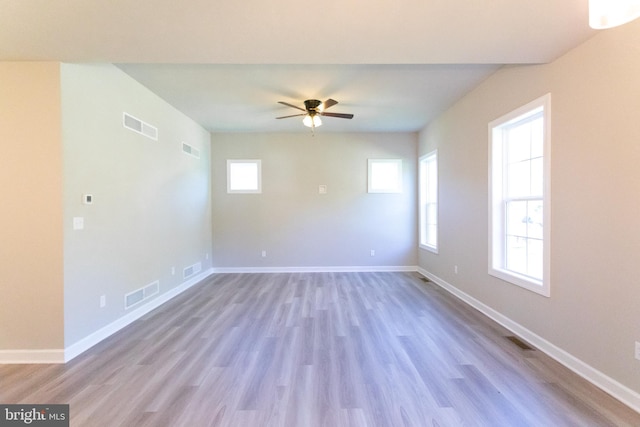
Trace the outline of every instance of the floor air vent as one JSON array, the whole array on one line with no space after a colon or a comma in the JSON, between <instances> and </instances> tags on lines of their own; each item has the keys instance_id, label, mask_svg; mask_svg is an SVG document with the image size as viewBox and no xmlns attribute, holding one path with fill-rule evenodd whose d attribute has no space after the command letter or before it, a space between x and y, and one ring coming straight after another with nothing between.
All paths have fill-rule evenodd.
<instances>
[{"instance_id":1,"label":"floor air vent","mask_svg":"<svg viewBox=\"0 0 640 427\"><path fill-rule=\"evenodd\" d=\"M534 350L534 348L533 348L526 343L515 336L507 336L506 338L520 348L520 349L525 350Z\"/></svg>"},{"instance_id":2,"label":"floor air vent","mask_svg":"<svg viewBox=\"0 0 640 427\"><path fill-rule=\"evenodd\" d=\"M124 127L149 138L157 141L158 137L158 132L157 128L148 124L143 121L132 116L126 113L123 113L123 123Z\"/></svg>"}]
</instances>

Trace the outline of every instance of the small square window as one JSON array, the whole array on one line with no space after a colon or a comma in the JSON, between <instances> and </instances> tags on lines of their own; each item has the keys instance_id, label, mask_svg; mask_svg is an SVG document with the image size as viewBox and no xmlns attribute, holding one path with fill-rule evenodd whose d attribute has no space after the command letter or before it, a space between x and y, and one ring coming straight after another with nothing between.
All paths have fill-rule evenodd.
<instances>
[{"instance_id":1,"label":"small square window","mask_svg":"<svg viewBox=\"0 0 640 427\"><path fill-rule=\"evenodd\" d=\"M238 193L242 194L261 193L261 160L227 160L227 193Z\"/></svg>"},{"instance_id":2,"label":"small square window","mask_svg":"<svg viewBox=\"0 0 640 427\"><path fill-rule=\"evenodd\" d=\"M368 159L368 193L402 193L402 159Z\"/></svg>"}]
</instances>

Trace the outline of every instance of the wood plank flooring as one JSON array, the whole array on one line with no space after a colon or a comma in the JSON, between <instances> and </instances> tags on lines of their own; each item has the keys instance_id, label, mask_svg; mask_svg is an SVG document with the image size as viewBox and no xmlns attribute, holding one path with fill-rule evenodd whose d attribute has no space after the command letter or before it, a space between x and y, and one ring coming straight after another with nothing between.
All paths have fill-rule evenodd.
<instances>
[{"instance_id":1,"label":"wood plank flooring","mask_svg":"<svg viewBox=\"0 0 640 427\"><path fill-rule=\"evenodd\" d=\"M326 426L640 426L640 415L610 397L535 349L523 349L508 339L509 332L431 283L423 283L415 273L276 273L272 274L216 274L64 365L0 365L0 403L70 403L71 426L176 426L303 427Z\"/></svg>"}]
</instances>

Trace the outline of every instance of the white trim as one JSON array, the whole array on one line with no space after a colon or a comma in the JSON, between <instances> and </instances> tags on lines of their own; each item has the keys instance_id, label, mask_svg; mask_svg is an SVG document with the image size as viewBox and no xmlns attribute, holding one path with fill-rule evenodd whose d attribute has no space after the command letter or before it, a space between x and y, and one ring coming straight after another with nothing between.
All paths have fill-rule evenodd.
<instances>
[{"instance_id":1,"label":"white trim","mask_svg":"<svg viewBox=\"0 0 640 427\"><path fill-rule=\"evenodd\" d=\"M32 350L28 350L0 350L0 364L57 364L65 362L64 355L64 350L60 349Z\"/></svg>"},{"instance_id":2,"label":"white trim","mask_svg":"<svg viewBox=\"0 0 640 427\"><path fill-rule=\"evenodd\" d=\"M195 276L136 309L77 342L65 348L64 353L64 362L66 363L92 347L130 324L161 305L203 280L213 273L213 269L209 269L198 275Z\"/></svg>"},{"instance_id":3,"label":"white trim","mask_svg":"<svg viewBox=\"0 0 640 427\"><path fill-rule=\"evenodd\" d=\"M551 154L551 94L548 93L488 123L488 254L488 274L546 297L550 297L551 281L551 198L550 176ZM503 186L503 147L502 128L506 125L520 121L541 113L543 118L543 192L542 196L543 204L543 278L539 280L510 271L506 270L504 258L505 249L504 236L505 213L503 204L505 200Z\"/></svg>"},{"instance_id":4,"label":"white trim","mask_svg":"<svg viewBox=\"0 0 640 427\"><path fill-rule=\"evenodd\" d=\"M439 254L437 247L435 247L423 244L419 244L419 249L425 250L435 254Z\"/></svg>"},{"instance_id":5,"label":"white trim","mask_svg":"<svg viewBox=\"0 0 640 427\"><path fill-rule=\"evenodd\" d=\"M620 401L634 410L640 413L640 394L610 377L569 353L483 303L448 283L444 280L420 267L417 271L456 297L487 316L509 330L575 373Z\"/></svg>"},{"instance_id":6,"label":"white trim","mask_svg":"<svg viewBox=\"0 0 640 427\"><path fill-rule=\"evenodd\" d=\"M195 276L147 303L82 339L64 349L30 350L0 350L0 364L55 364L68 362L97 344L166 302L203 280L214 272L213 269L209 269L196 276Z\"/></svg>"},{"instance_id":7,"label":"white trim","mask_svg":"<svg viewBox=\"0 0 640 427\"><path fill-rule=\"evenodd\" d=\"M330 266L326 267L322 266L313 266L309 267L216 267L212 268L214 273L283 273L312 272L414 272L418 271L418 266Z\"/></svg>"},{"instance_id":8,"label":"white trim","mask_svg":"<svg viewBox=\"0 0 640 427\"><path fill-rule=\"evenodd\" d=\"M419 177L418 188L418 214L419 221L418 228L419 234L418 238L419 242L419 248L424 249L433 253L438 254L439 238L439 185L438 162L438 148L419 157L418 162L418 173ZM423 232L423 228L427 226L426 222L426 213L424 209L427 204L424 198L427 198L428 189L423 186L429 181L425 175L427 168L435 163L436 177L436 198L435 196L436 214L435 222L436 228L436 241L434 246L427 243L422 243Z\"/></svg>"}]
</instances>

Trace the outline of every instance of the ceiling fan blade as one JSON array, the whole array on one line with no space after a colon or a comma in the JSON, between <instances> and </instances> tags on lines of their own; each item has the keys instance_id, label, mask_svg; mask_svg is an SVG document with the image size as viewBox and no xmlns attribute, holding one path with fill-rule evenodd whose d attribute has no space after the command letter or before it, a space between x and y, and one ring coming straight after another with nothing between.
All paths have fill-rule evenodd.
<instances>
[{"instance_id":1,"label":"ceiling fan blade","mask_svg":"<svg viewBox=\"0 0 640 427\"><path fill-rule=\"evenodd\" d=\"M332 99L327 99L324 103L324 108L325 110L339 103L338 102Z\"/></svg>"},{"instance_id":2,"label":"ceiling fan blade","mask_svg":"<svg viewBox=\"0 0 640 427\"><path fill-rule=\"evenodd\" d=\"M278 101L278 103L294 108L303 111L307 112L306 111L305 109L294 105L286 102L280 101Z\"/></svg>"},{"instance_id":3,"label":"ceiling fan blade","mask_svg":"<svg viewBox=\"0 0 640 427\"><path fill-rule=\"evenodd\" d=\"M278 117L275 118L277 119L281 119L293 117L304 116L307 114L293 114L295 115L290 115Z\"/></svg>"},{"instance_id":4,"label":"ceiling fan blade","mask_svg":"<svg viewBox=\"0 0 640 427\"><path fill-rule=\"evenodd\" d=\"M318 114L329 117L343 118L347 119L351 119L355 116L353 114L337 113L331 113L323 112Z\"/></svg>"}]
</instances>

